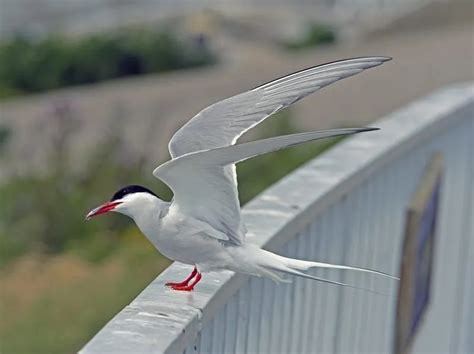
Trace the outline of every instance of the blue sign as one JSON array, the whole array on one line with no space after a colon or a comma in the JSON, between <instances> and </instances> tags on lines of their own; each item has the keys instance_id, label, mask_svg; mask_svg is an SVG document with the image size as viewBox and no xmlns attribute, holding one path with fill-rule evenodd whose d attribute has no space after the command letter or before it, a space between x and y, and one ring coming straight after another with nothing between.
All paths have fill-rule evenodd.
<instances>
[{"instance_id":1,"label":"blue sign","mask_svg":"<svg viewBox=\"0 0 474 354\"><path fill-rule=\"evenodd\" d=\"M438 207L440 201L441 185L442 160L440 155L436 155L431 161L413 196L411 203L408 207L402 258L400 282L397 311L394 352L397 354L408 353L411 345L422 322L423 316L429 305L436 230Z\"/></svg>"},{"instance_id":2,"label":"blue sign","mask_svg":"<svg viewBox=\"0 0 474 354\"><path fill-rule=\"evenodd\" d=\"M427 204L425 209L422 214L418 232L416 236L416 255L413 282L414 292L413 309L410 334L413 335L420 321L422 315L429 301L430 295L431 276L434 250L434 243L438 205L440 189L440 180L439 178Z\"/></svg>"}]
</instances>

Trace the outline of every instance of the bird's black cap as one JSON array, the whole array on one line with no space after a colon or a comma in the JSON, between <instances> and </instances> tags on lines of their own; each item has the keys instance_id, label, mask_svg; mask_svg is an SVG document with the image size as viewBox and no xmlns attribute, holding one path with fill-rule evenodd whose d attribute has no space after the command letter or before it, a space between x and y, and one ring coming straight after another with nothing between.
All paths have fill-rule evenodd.
<instances>
[{"instance_id":1,"label":"bird's black cap","mask_svg":"<svg viewBox=\"0 0 474 354\"><path fill-rule=\"evenodd\" d=\"M129 194L137 193L142 192L151 194L157 197L155 193L148 189L142 186L136 185L130 185L122 188L115 193L111 199L111 201L113 201L121 199L125 196Z\"/></svg>"}]
</instances>

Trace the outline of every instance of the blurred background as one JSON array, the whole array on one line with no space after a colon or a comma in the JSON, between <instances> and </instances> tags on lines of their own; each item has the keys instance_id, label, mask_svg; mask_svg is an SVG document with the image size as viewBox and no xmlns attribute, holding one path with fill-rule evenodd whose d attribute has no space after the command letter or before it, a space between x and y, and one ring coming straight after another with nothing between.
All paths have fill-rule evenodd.
<instances>
[{"instance_id":1,"label":"blurred background","mask_svg":"<svg viewBox=\"0 0 474 354\"><path fill-rule=\"evenodd\" d=\"M151 176L152 169L168 158L167 143L174 132L197 112L212 103L293 71L339 59L370 55L389 55L395 59L384 66L332 85L267 122L253 132L250 138L269 136L303 130L366 125L378 118L446 84L474 79L474 2L470 0L249 0L243 1L215 0L201 1L167 0L0 0L0 353L73 353L170 263L152 248L128 219L115 215L84 223L84 215L93 207L110 198L114 191L126 184L144 184L168 200L171 195L168 189ZM337 142L331 141L296 148L251 160L238 167L241 202L245 202L296 167Z\"/></svg>"}]
</instances>

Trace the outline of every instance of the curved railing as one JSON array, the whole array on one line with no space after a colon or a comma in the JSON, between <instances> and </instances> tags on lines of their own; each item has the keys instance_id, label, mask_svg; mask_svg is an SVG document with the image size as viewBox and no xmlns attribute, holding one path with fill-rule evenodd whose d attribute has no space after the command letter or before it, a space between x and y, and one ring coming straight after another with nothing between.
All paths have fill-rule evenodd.
<instances>
[{"instance_id":1,"label":"curved railing","mask_svg":"<svg viewBox=\"0 0 474 354\"><path fill-rule=\"evenodd\" d=\"M431 155L435 152L442 152L445 166L434 267L433 294L428 312L414 344L414 351L459 352L473 352L474 309L474 85L466 84L443 89L404 108L373 124L381 128L379 132L354 136L290 174L246 205L243 210L249 241L289 256L372 268L394 274L399 272L405 209ZM80 353L163 353L312 352L390 352L392 346L397 283L379 277L332 270L319 270L313 274L388 293L386 297L302 279L293 279L292 284L276 284L269 280L238 275L229 272L206 274L193 293L174 292L164 287L165 282L187 277L190 266L175 263L158 277L129 305L120 312L82 349Z\"/></svg>"}]
</instances>

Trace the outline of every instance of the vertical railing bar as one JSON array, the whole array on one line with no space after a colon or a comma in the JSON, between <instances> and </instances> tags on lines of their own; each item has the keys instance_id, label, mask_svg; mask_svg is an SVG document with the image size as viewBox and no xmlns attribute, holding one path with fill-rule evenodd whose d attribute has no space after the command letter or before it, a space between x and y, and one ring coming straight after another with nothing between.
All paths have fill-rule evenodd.
<instances>
[{"instance_id":1,"label":"vertical railing bar","mask_svg":"<svg viewBox=\"0 0 474 354\"><path fill-rule=\"evenodd\" d=\"M272 352L278 352L282 348L283 340L282 335L286 330L285 324L286 319L285 314L285 306L287 303L286 291L289 284L279 284L278 288L279 294L279 302L276 311L278 311L280 316L279 327L279 332L273 332L274 336L273 340L276 346ZM288 248L286 243L282 249L283 256L288 254ZM284 276L287 277L287 275Z\"/></svg>"},{"instance_id":2,"label":"vertical railing bar","mask_svg":"<svg viewBox=\"0 0 474 354\"><path fill-rule=\"evenodd\" d=\"M210 353L211 349L211 334L207 333L212 331L212 325L208 326L204 326L201 330L199 334L199 339L200 337L199 344L199 353Z\"/></svg>"},{"instance_id":3,"label":"vertical railing bar","mask_svg":"<svg viewBox=\"0 0 474 354\"><path fill-rule=\"evenodd\" d=\"M384 233L383 222L383 213L384 207L388 201L386 193L387 190L386 185L389 178L386 167L376 175L375 196L377 196L377 201L374 206L374 212L376 223L373 230L373 237L375 240L375 245L372 257L372 268L378 270L390 273L386 258L381 255L388 247ZM384 344L386 343L385 332L386 318L390 318L391 314L387 310L387 306L390 301L390 297L374 296L374 306L378 309L375 312L375 319L372 325L372 331L379 333L375 338L373 351L386 352L390 349ZM372 276L370 286L374 289L389 294L390 285L395 281L375 276Z\"/></svg>"},{"instance_id":4,"label":"vertical railing bar","mask_svg":"<svg viewBox=\"0 0 474 354\"><path fill-rule=\"evenodd\" d=\"M274 307L275 298L273 289L274 289L276 285L272 280L266 279L264 281L263 296L266 300L263 315L260 319L260 335L258 343L257 353L261 353L268 348L270 348L271 334L270 327L271 329L271 324L274 320L274 315L272 311ZM265 315L268 314L268 316Z\"/></svg>"},{"instance_id":5,"label":"vertical railing bar","mask_svg":"<svg viewBox=\"0 0 474 354\"><path fill-rule=\"evenodd\" d=\"M287 284L278 284L273 287L274 299L272 308L273 320L271 324L270 339L270 348L269 352L277 353L280 347L279 338L278 334L280 333L283 328L283 313L282 315L283 296L284 288Z\"/></svg>"},{"instance_id":6,"label":"vertical railing bar","mask_svg":"<svg viewBox=\"0 0 474 354\"><path fill-rule=\"evenodd\" d=\"M203 327L208 327L208 332L209 340L206 341L209 343L209 348L208 353L212 353L213 352L212 347L213 349L213 339L215 335L216 330L216 326L217 316L216 316L207 324L208 325Z\"/></svg>"},{"instance_id":7,"label":"vertical railing bar","mask_svg":"<svg viewBox=\"0 0 474 354\"><path fill-rule=\"evenodd\" d=\"M239 290L238 309L238 318L237 331L236 338L237 336L236 345L236 352L245 352L246 345L248 320L248 315L250 284L250 278L243 287Z\"/></svg>"},{"instance_id":8,"label":"vertical railing bar","mask_svg":"<svg viewBox=\"0 0 474 354\"><path fill-rule=\"evenodd\" d=\"M347 247L345 247L348 231L350 227L351 221L350 217L351 213L351 207L353 200L352 196L347 195L342 197L342 207L341 216L344 217L344 222L339 222L339 244L340 256L338 259L341 264L344 264L346 259ZM339 353L340 351L339 345L340 341L341 328L344 314L345 314L344 301L344 289L339 289L337 293L337 297L335 311L335 320L334 333L332 341L332 353ZM341 272L336 279L341 282L345 282L344 272Z\"/></svg>"},{"instance_id":9,"label":"vertical railing bar","mask_svg":"<svg viewBox=\"0 0 474 354\"><path fill-rule=\"evenodd\" d=\"M325 352L324 345L325 347L325 334L327 327L328 323L327 318L327 313L328 293L331 288L338 287L335 285L331 285L327 284L322 286L321 293L321 297L320 334L319 332L320 339L318 345L318 351L322 353ZM331 221L332 213L334 206L330 205L327 210L325 214L324 222L322 224L322 235L321 242L319 250L319 257L324 258L326 261L333 262L333 260L328 252L329 241L331 238ZM325 269L321 269L319 273L320 273L322 278L326 278L331 279L332 275Z\"/></svg>"},{"instance_id":10,"label":"vertical railing bar","mask_svg":"<svg viewBox=\"0 0 474 354\"><path fill-rule=\"evenodd\" d=\"M366 268L370 268L370 253L373 241L370 234L371 216L374 190L374 183L373 178L365 182L366 193L365 200L365 204L363 208L363 214L360 232L360 240L362 246L362 250L359 254L359 260L358 265ZM360 317L359 334L357 337L357 347L362 352L367 352L368 348L365 345L370 334L368 332L368 322L373 320L372 312L370 310L370 304L375 295L370 293L366 293L360 296ZM367 274L360 273L356 275L361 279L359 285L367 289L370 289L370 276Z\"/></svg>"},{"instance_id":11,"label":"vertical railing bar","mask_svg":"<svg viewBox=\"0 0 474 354\"><path fill-rule=\"evenodd\" d=\"M292 284L284 284L285 289L284 306L283 305L284 317L283 319L284 323L284 331L280 335L281 339L281 343L280 348L286 351L285 348L287 348L289 344L293 329L292 319L293 315L294 291L294 285L297 278L293 276L290 276ZM295 258L296 254L296 245L292 240L287 243L285 255L291 258Z\"/></svg>"},{"instance_id":12,"label":"vertical railing bar","mask_svg":"<svg viewBox=\"0 0 474 354\"><path fill-rule=\"evenodd\" d=\"M365 194L364 199L365 201L362 210L361 222L359 225L359 237L361 248L359 251L357 265L362 267L369 268L369 257L370 259L369 251L371 242L369 232L369 224L368 220L371 220L371 207L373 191L373 180L371 179L364 182ZM358 330L356 338L356 347L359 352L367 352L367 348L364 347L365 340L367 337L367 322L371 321L372 319L368 304L369 300L373 295L369 293L365 293L363 294L359 294L359 321ZM368 280L368 275L358 273L354 275L358 278L356 285L369 289Z\"/></svg>"},{"instance_id":13,"label":"vertical railing bar","mask_svg":"<svg viewBox=\"0 0 474 354\"><path fill-rule=\"evenodd\" d=\"M201 338L201 332L199 332L198 336L195 341L191 348L187 347L189 348L185 351L189 351L187 350L190 349L190 352L193 353L200 353L201 351L201 344L200 346Z\"/></svg>"},{"instance_id":14,"label":"vertical railing bar","mask_svg":"<svg viewBox=\"0 0 474 354\"><path fill-rule=\"evenodd\" d=\"M305 304L306 314L303 320L303 328L302 339L301 352L304 353L310 352L311 345L308 343L310 338L313 336L314 330L313 321L314 317L317 313L317 300L315 297L315 292L316 282L306 282L306 286L307 298ZM309 237L308 241L308 249L310 253L312 259L316 260L316 247L318 234L317 236L316 232L317 226L321 217L317 216L313 223L309 225L308 230Z\"/></svg>"},{"instance_id":15,"label":"vertical railing bar","mask_svg":"<svg viewBox=\"0 0 474 354\"><path fill-rule=\"evenodd\" d=\"M458 205L462 205L460 213L464 212L464 216L460 222L464 221L460 227L460 244L456 271L452 274L456 274L456 293L458 297L454 303L453 320L451 328L451 332L449 348L452 353L457 353L459 348L462 317L462 306L464 303L465 274L467 274L465 265L466 263L470 240L473 236L468 234L468 220L474 213L472 209L472 195L470 198L468 194L473 194L472 189L469 189L469 173L472 168L474 162L472 156L472 151L469 151L469 131L474 133L474 125L470 131L462 126L458 128L457 140L460 147L457 153L461 156L466 156L466 159L471 160L464 164L460 163L459 179L463 182L459 182L460 195L460 199Z\"/></svg>"},{"instance_id":16,"label":"vertical railing bar","mask_svg":"<svg viewBox=\"0 0 474 354\"><path fill-rule=\"evenodd\" d=\"M283 336L287 329L286 324L287 326L287 313L286 309L288 304L289 296L287 295L288 289L290 285L288 284L280 284L280 292L281 296L280 298L281 302L279 308L276 310L279 311L281 315L280 326L280 331L275 333L278 338L274 338L276 345L276 350L280 351L284 344L284 340ZM288 243L286 243L283 248L283 255L288 256L289 254L288 248ZM292 277L287 277L290 279Z\"/></svg>"},{"instance_id":17,"label":"vertical railing bar","mask_svg":"<svg viewBox=\"0 0 474 354\"><path fill-rule=\"evenodd\" d=\"M438 281L434 281L433 303L440 304L431 311L436 317L436 311L440 315L441 313L439 305L448 309L444 314L443 322L447 327L452 326L452 313L454 306L449 294L457 284L452 276L452 260L455 259L459 249L456 245L461 231L458 218L458 214L452 215L457 206L458 198L462 196L462 192L459 188L457 175L459 174L459 169L462 164L456 148L459 142L455 131L449 133L442 138L445 142L449 141L447 150L445 150L445 161L448 163L445 176L446 180L443 186L443 192L441 196L440 219L439 219L437 236L438 234L435 262L435 266L436 280L443 279L442 283ZM447 351L449 346L448 339L445 335L439 335L434 338L430 338L429 343L433 349ZM427 331L433 332L437 332L442 329L440 323L430 323ZM422 343L427 344L427 340L422 338ZM438 137L437 141L438 145L440 140ZM453 182L456 177L456 183Z\"/></svg>"},{"instance_id":18,"label":"vertical railing bar","mask_svg":"<svg viewBox=\"0 0 474 354\"><path fill-rule=\"evenodd\" d=\"M370 268L374 268L372 262L376 240L373 234L373 227L376 222L375 211L375 196L376 178L375 176L367 182L368 192L368 200L366 204L366 215L364 229L362 236L364 241L364 260L363 267ZM372 343L371 338L374 334L371 330L370 326L375 321L374 311L373 307L376 295L369 293L363 299L362 305L363 311L366 315L361 327L361 331L363 334L360 338L361 347L365 352L369 352L370 344ZM360 274L363 278L363 286L368 289L372 289L371 281L373 276L368 274Z\"/></svg>"},{"instance_id":19,"label":"vertical railing bar","mask_svg":"<svg viewBox=\"0 0 474 354\"><path fill-rule=\"evenodd\" d=\"M401 254L403 246L405 218L406 214L406 208L409 202L409 196L414 190L414 186L406 187L410 189L409 191L401 190L401 187L408 185L410 183L406 179L404 171L406 167L401 159L398 160L395 168L396 182L399 186L393 200L393 204L394 208L392 214L392 223L391 228L394 234L393 241L398 243L394 244L392 258L392 268L395 272L399 272L400 268ZM391 311L395 316L396 312L396 300L394 299L391 304ZM398 289L394 289L394 294L397 294ZM391 338L393 339L394 334L392 331Z\"/></svg>"},{"instance_id":20,"label":"vertical railing bar","mask_svg":"<svg viewBox=\"0 0 474 354\"><path fill-rule=\"evenodd\" d=\"M294 329L295 327L294 322L295 314L296 292L296 288L297 284L300 279L295 276L291 276L292 280L292 283L287 285L288 290L289 298L286 302L287 324L287 330L283 334L284 340L282 347L283 351L288 352L291 348L292 338L294 335ZM288 256L292 258L297 258L298 241L301 237L301 233L299 233L292 240L288 242L289 250Z\"/></svg>"},{"instance_id":21,"label":"vertical railing bar","mask_svg":"<svg viewBox=\"0 0 474 354\"><path fill-rule=\"evenodd\" d=\"M234 332L230 332L231 338L234 340L232 340L232 344L230 352L235 352L237 351L238 343L238 335L237 337L238 332L238 328L240 320L239 317L240 310L239 306L240 300L239 302L240 296L241 291L242 293L242 287L234 296L234 299L233 303L236 304L232 307L235 311L235 315L230 318L234 317L235 321L235 328ZM229 345L230 343L231 341L229 341Z\"/></svg>"},{"instance_id":22,"label":"vertical railing bar","mask_svg":"<svg viewBox=\"0 0 474 354\"><path fill-rule=\"evenodd\" d=\"M395 258L398 255L392 255L393 251L391 246L394 242L395 235L390 234L388 225L390 224L390 214L387 209L387 205L391 205L395 191L393 187L394 177L392 169L388 167L384 168L385 176L383 177L384 185L384 208L381 209L385 211L382 215L381 220L382 220L380 233L384 247L382 249L380 256L381 261L381 266L383 265L382 271L394 275L398 275L399 271L391 268L391 257ZM395 314L387 310L391 302L390 298L384 300L385 311L384 312L382 322L383 329L382 340L382 347L384 352L388 352L392 350L391 336L389 332L393 332ZM384 292L388 294L388 296L392 296L394 292L393 289L398 289L399 281L386 281L384 284Z\"/></svg>"},{"instance_id":23,"label":"vertical railing bar","mask_svg":"<svg viewBox=\"0 0 474 354\"><path fill-rule=\"evenodd\" d=\"M250 276L248 284L248 291L249 293L247 309L247 325L245 329L245 337L246 339L244 348L244 352L248 353L251 345L251 331L253 319L252 312L255 303L254 303L256 291L256 281L261 280Z\"/></svg>"},{"instance_id":24,"label":"vertical railing bar","mask_svg":"<svg viewBox=\"0 0 474 354\"><path fill-rule=\"evenodd\" d=\"M403 160L400 159L395 161L392 169L395 182L393 186L391 203L390 204L392 212L389 220L390 224L388 229L391 233L389 248L391 246L392 252L388 254L388 259L390 263L390 273L395 274L399 274L401 251L403 243L404 229L402 225L405 221L405 208L407 204L406 191L401 188L408 185L404 171L407 167L403 164ZM390 283L390 294L395 294L394 299L390 302L388 307L389 309L388 313L392 316L396 316L396 295L398 291L398 284ZM394 331L387 331L390 346L392 346L393 342ZM396 324L393 320L391 324ZM411 193L412 189L408 192Z\"/></svg>"},{"instance_id":25,"label":"vertical railing bar","mask_svg":"<svg viewBox=\"0 0 474 354\"><path fill-rule=\"evenodd\" d=\"M316 323L316 318L319 318L320 305L319 288L320 288L319 283L315 281L316 282L310 282L310 293L311 303L310 301L311 310L310 315L308 319L309 335L305 338L304 342L305 342L304 352L314 352L316 344L318 340L318 329ZM320 243L321 237L321 222L324 217L324 214L320 214L322 215L311 225L311 232L312 236L310 239L310 247L314 255L314 257L317 261L318 253L318 248Z\"/></svg>"},{"instance_id":26,"label":"vertical railing bar","mask_svg":"<svg viewBox=\"0 0 474 354\"><path fill-rule=\"evenodd\" d=\"M303 304L304 304L306 295L305 290L305 286L307 282L312 280L299 278L295 284L295 288L296 292L295 296L294 313L296 318L294 321L294 325L295 329L293 332L292 340L293 338L292 344L290 348L291 351L295 351L300 345L302 338L301 339L302 329L302 319L304 315L305 311ZM307 226L301 233L299 237L300 241L297 246L297 252L296 256L300 259L306 260L310 259L308 256L307 246L308 240Z\"/></svg>"},{"instance_id":27,"label":"vertical railing bar","mask_svg":"<svg viewBox=\"0 0 474 354\"><path fill-rule=\"evenodd\" d=\"M467 256L469 249L469 244L472 237L468 233L468 224L471 210L472 200L465 194L469 195L469 180L467 179L469 174L469 149L468 142L469 138L466 130L460 132L459 140L462 144L461 155L468 157L466 162L463 167L463 186L462 190L468 192L461 195L462 201L458 204L462 205L461 210L465 212L465 217L462 218L464 222L461 229L462 229L461 238L465 239L461 243L460 255L458 258L457 271L453 274L457 274L456 286L458 289L458 298L456 302L453 317L453 325L451 329L451 335L450 352L458 352L460 341L461 339L462 311L465 282L462 280L466 278L466 266ZM467 150L462 151L463 148ZM474 132L474 129L470 131ZM472 161L471 166L474 161Z\"/></svg>"},{"instance_id":28,"label":"vertical railing bar","mask_svg":"<svg viewBox=\"0 0 474 354\"><path fill-rule=\"evenodd\" d=\"M316 295L318 299L318 303L317 308L318 312L318 316L314 327L317 331L317 335L313 336L315 340L312 346L314 350L320 352L322 345L325 321L324 322L325 294L326 287L331 285L321 283L315 284L316 288ZM328 210L326 210L321 218L319 226L318 245L316 249L316 260L326 259L325 250L324 251L325 243L325 239L327 236L327 227ZM316 275L320 277L324 277L323 269L316 269L315 271Z\"/></svg>"},{"instance_id":29,"label":"vertical railing bar","mask_svg":"<svg viewBox=\"0 0 474 354\"><path fill-rule=\"evenodd\" d=\"M310 304L308 303L311 299L310 298L310 281L306 280L301 283L301 290L302 296L300 300L301 302L301 321L299 322L300 328L300 334L296 342L295 351L299 353L303 353L304 347L304 340L308 334L308 317L310 310ZM313 252L310 248L311 238L314 236L311 232L311 224L304 229L303 233L304 235L303 242L301 242L302 248L301 252L298 253L308 260L314 260Z\"/></svg>"},{"instance_id":30,"label":"vertical railing bar","mask_svg":"<svg viewBox=\"0 0 474 354\"><path fill-rule=\"evenodd\" d=\"M383 235L382 226L382 212L385 199L385 182L387 177L385 168L374 177L374 196L375 200L373 204L371 235L373 246L371 253L371 257L370 268L382 271L385 269L384 264L384 259L379 256L386 246ZM369 331L374 334L371 341L369 340L368 346L372 352L382 352L384 339L383 335L384 331L383 326L384 322L383 318L387 317L388 313L384 310L386 307L387 298L380 296L373 296L373 301L369 306L374 309L373 314L373 320L369 325ZM369 288L382 292L386 292L385 286L391 281L372 275L369 278ZM370 344L373 344L373 348L370 348Z\"/></svg>"},{"instance_id":31,"label":"vertical railing bar","mask_svg":"<svg viewBox=\"0 0 474 354\"><path fill-rule=\"evenodd\" d=\"M222 341L221 345L220 352L225 353L226 343L226 331L228 327L228 322L232 319L228 319L228 304L229 306L228 302L221 311L223 320L221 335L222 335Z\"/></svg>"},{"instance_id":32,"label":"vertical railing bar","mask_svg":"<svg viewBox=\"0 0 474 354\"><path fill-rule=\"evenodd\" d=\"M356 223L354 235L355 243L353 257L354 261L351 263L357 266L365 266L361 261L361 255L364 253L365 258L365 244L363 239L364 231L364 227L366 220L366 215L365 215L367 208L366 206L368 197L367 193L368 191L368 186L367 181L364 181L361 186L361 193L359 207L359 214ZM366 314L363 313L363 298L368 295L365 292L353 290L353 306L355 317L353 330L351 331L352 345L355 351L360 352L361 350L359 345L362 325ZM362 275L357 273L351 273L352 283L363 288L364 284L361 280Z\"/></svg>"},{"instance_id":33,"label":"vertical railing bar","mask_svg":"<svg viewBox=\"0 0 474 354\"><path fill-rule=\"evenodd\" d=\"M465 306L461 320L462 324L461 330L459 336L459 340L464 342L463 350L458 348L458 352L464 351L467 352L474 352L474 339L471 334L474 332L474 320L471 314L474 313L474 255L474 218L468 216L465 235L470 235L469 244L467 248L466 264L464 265L466 270L466 286L464 287L463 302ZM469 136L469 132L474 132L474 119L471 119L466 130L466 135L468 165L470 167L468 170L468 186L467 190L469 194L467 196L469 203L467 215L474 215L474 156L471 151L474 151L474 140Z\"/></svg>"},{"instance_id":34,"label":"vertical railing bar","mask_svg":"<svg viewBox=\"0 0 474 354\"><path fill-rule=\"evenodd\" d=\"M271 283L272 281L268 279L265 279L262 297L264 300L264 304L262 307L262 315L259 320L259 337L257 351L258 353L263 352L266 348L270 348L271 334L270 329L273 321L274 315L272 310L274 307L274 292L271 288L275 288L276 284L275 283Z\"/></svg>"},{"instance_id":35,"label":"vertical railing bar","mask_svg":"<svg viewBox=\"0 0 474 354\"><path fill-rule=\"evenodd\" d=\"M295 329L291 338L289 349L289 351L295 351L300 345L302 338L301 339L302 329L302 321L304 314L305 310L303 305L305 301L305 284L310 280L301 278L297 278L294 285L295 295L295 302L293 305L293 313L292 322ZM297 250L296 257L303 260L308 259L307 249L308 235L307 228L305 228L298 236L296 240L297 246Z\"/></svg>"},{"instance_id":36,"label":"vertical railing bar","mask_svg":"<svg viewBox=\"0 0 474 354\"><path fill-rule=\"evenodd\" d=\"M387 172L387 168L384 168L378 176L378 188L377 192L378 198L378 208L377 225L374 236L378 241L378 246L375 251L374 266L378 270L386 272L390 274L389 263L383 254L388 248L386 237L384 230L384 213L383 211L386 204L390 202L386 195L387 189L387 181L389 180L389 176ZM376 351L387 352L390 350L386 345L387 340L385 336L385 327L387 324L386 319L392 316L387 310L388 305L390 301L390 295L389 290L392 283L397 283L396 281L374 276L376 289L383 292L388 295L385 297L377 297L378 302L377 321L374 325L378 332Z\"/></svg>"},{"instance_id":37,"label":"vertical railing bar","mask_svg":"<svg viewBox=\"0 0 474 354\"><path fill-rule=\"evenodd\" d=\"M336 203L329 207L328 220L328 231L324 248L328 258L327 257L328 262L337 264L341 261L338 256L338 248L341 235L338 234L336 225L342 222L340 213L341 207L341 202L339 199ZM342 290L340 286L326 286L324 313L325 324L322 351L327 353L333 344L332 335L335 329L335 323L334 312L336 311L335 306L339 292ZM342 270L332 270L326 269L324 272L326 278L333 280L338 281Z\"/></svg>"},{"instance_id":38,"label":"vertical railing bar","mask_svg":"<svg viewBox=\"0 0 474 354\"><path fill-rule=\"evenodd\" d=\"M363 212L365 204L366 192L366 182L363 182L358 189L359 195L357 199L356 214L354 217L353 222L354 226L350 233L350 237L352 238L351 246L351 251L349 254L350 260L347 261L351 265L360 266L359 256L363 249L361 241L361 229L363 221ZM360 297L366 295L356 290L347 290L350 297L351 319L352 321L349 328L348 343L350 348L355 351L358 351L357 343L358 333L358 328L360 327L361 317L359 313L360 311ZM357 274L347 272L349 281L353 285L361 286Z\"/></svg>"},{"instance_id":39,"label":"vertical railing bar","mask_svg":"<svg viewBox=\"0 0 474 354\"><path fill-rule=\"evenodd\" d=\"M251 289L251 293L249 311L249 322L248 331L247 338L248 336L246 351L248 353L252 352L256 352L258 345L258 338L260 335L259 319L262 317L262 303L267 300L263 297L264 280L261 278L252 278L250 283Z\"/></svg>"},{"instance_id":40,"label":"vertical railing bar","mask_svg":"<svg viewBox=\"0 0 474 354\"><path fill-rule=\"evenodd\" d=\"M217 313L213 322L212 347L211 345L212 351L212 353L222 353L223 349L224 331L225 321L224 319L225 311L222 310Z\"/></svg>"},{"instance_id":41,"label":"vertical railing bar","mask_svg":"<svg viewBox=\"0 0 474 354\"><path fill-rule=\"evenodd\" d=\"M314 349L318 352L322 352L324 344L324 335L326 323L325 319L326 301L326 294L328 290L328 287L333 287L333 285L325 284L321 283L319 287L320 309L320 314L318 317L318 340ZM327 252L328 226L329 219L331 206L324 212L324 217L321 221L321 230L319 246L317 252L318 256L318 260L323 259L326 261L328 257ZM325 278L327 277L326 271L323 269L318 269L317 272L318 276Z\"/></svg>"},{"instance_id":42,"label":"vertical railing bar","mask_svg":"<svg viewBox=\"0 0 474 354\"><path fill-rule=\"evenodd\" d=\"M349 352L354 350L353 344L351 340L351 331L354 325L354 321L356 321L354 303L354 292L346 289L341 289L341 305L339 308L338 331L340 340L335 343L336 352ZM350 265L354 264L353 257L354 252L357 252L358 243L354 231L357 227L357 223L359 219L362 189L360 185L348 196L350 203L350 214L347 215L346 222L347 226L344 232L344 236L345 240L343 250L343 264ZM351 281L349 272L342 272L341 281L345 283L350 283Z\"/></svg>"},{"instance_id":43,"label":"vertical railing bar","mask_svg":"<svg viewBox=\"0 0 474 354\"><path fill-rule=\"evenodd\" d=\"M368 228L369 245L368 250L368 267L372 269L380 270L384 267L378 262L378 255L384 245L381 243L379 229L380 225L381 201L383 197L383 192L381 176L383 175L383 170L375 174L372 180L372 189L370 207L370 215L372 222L369 223ZM381 345L383 329L382 325L381 314L385 316L388 314L384 311L383 303L387 300L384 296L373 295L369 298L368 305L368 309L371 314L370 319L367 324L367 332L373 335L365 335L365 346L368 351L377 352L381 352ZM380 278L375 275L368 275L367 280L367 287L372 290L379 291L385 291Z\"/></svg>"},{"instance_id":44,"label":"vertical railing bar","mask_svg":"<svg viewBox=\"0 0 474 354\"><path fill-rule=\"evenodd\" d=\"M383 254L385 260L386 268L383 270L391 274L399 275L401 255L398 252L401 247L403 240L403 234L393 227L397 221L396 211L400 210L401 206L398 202L401 192L398 191L397 183L403 183L400 179L396 166L400 166L400 161L395 161L395 166L388 166L387 170L389 186L387 197L387 203L388 209L385 214L386 218L384 224L384 229L386 248L387 251ZM399 282L388 282L387 292L392 296L398 293ZM394 322L390 320L395 317L395 312L388 317L387 328L394 326ZM390 341L393 330L390 330L390 333L386 332L386 336L390 337ZM404 222L404 212L400 211L403 218L402 222ZM389 308L393 303L389 301ZM391 342L389 344L391 349L392 344Z\"/></svg>"},{"instance_id":45,"label":"vertical railing bar","mask_svg":"<svg viewBox=\"0 0 474 354\"><path fill-rule=\"evenodd\" d=\"M332 263L340 263L339 252L341 236L338 229L338 225L342 223L343 213L343 201L338 201L328 208L328 231L326 235L325 242L326 246L323 248L328 257L327 260ZM323 311L323 316L325 324L323 333L322 348L321 352L328 352L332 351L333 339L333 335L335 332L336 321L335 316L337 299L341 290L339 286L327 286L325 294L326 299ZM341 271L339 270L327 270L323 272L325 273L327 278L338 282Z\"/></svg>"}]
</instances>

